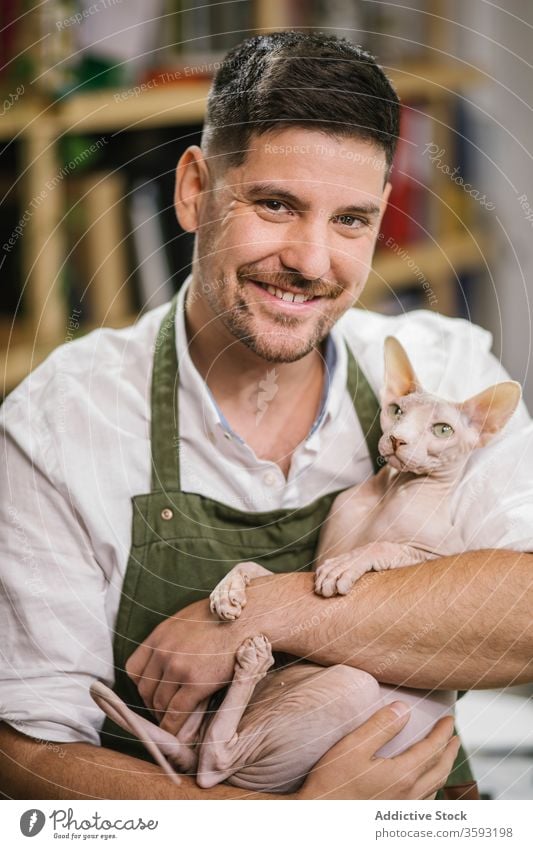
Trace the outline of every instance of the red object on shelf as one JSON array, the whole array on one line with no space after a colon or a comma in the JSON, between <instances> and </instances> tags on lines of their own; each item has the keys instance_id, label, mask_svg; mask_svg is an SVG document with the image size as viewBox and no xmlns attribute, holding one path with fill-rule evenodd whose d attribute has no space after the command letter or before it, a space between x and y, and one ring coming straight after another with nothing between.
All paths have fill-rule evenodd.
<instances>
[{"instance_id":1,"label":"red object on shelf","mask_svg":"<svg viewBox=\"0 0 533 849\"><path fill-rule=\"evenodd\" d=\"M400 136L390 178L392 186L387 209L382 222L380 241L381 245L406 245L424 237L424 231L428 224L427 218L428 206L425 186L431 162L423 155L424 146L431 141L431 122L421 105L402 105L400 121Z\"/></svg>"}]
</instances>

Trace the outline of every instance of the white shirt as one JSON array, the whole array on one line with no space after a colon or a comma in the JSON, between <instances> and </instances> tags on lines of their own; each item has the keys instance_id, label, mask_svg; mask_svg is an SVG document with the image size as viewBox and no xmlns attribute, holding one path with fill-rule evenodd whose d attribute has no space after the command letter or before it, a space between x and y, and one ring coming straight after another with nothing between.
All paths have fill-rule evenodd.
<instances>
[{"instance_id":1,"label":"white shirt","mask_svg":"<svg viewBox=\"0 0 533 849\"><path fill-rule=\"evenodd\" d=\"M89 684L96 678L113 683L113 633L130 546L132 496L150 491L150 383L154 345L160 323L169 308L167 304L146 314L132 327L122 330L101 329L60 347L13 392L0 409L1 447L4 461L3 490L0 502L0 568L3 580L0 607L2 638L0 645L0 716L25 734L54 741L86 741L97 744L103 716L89 697ZM329 363L335 363L323 409L308 438L295 449L287 481L275 463L260 459L228 426L188 354L183 309L185 286L180 294L175 332L180 368L179 393L182 490L199 493L247 512L303 506L323 494L361 482L372 470L363 435L346 388L347 365L346 340L377 394L383 378L383 343L386 335L396 335L404 344L423 385L431 392L459 401L507 376L490 352L491 334L463 320L444 318L424 310L393 318L354 309L347 312L332 330ZM454 500L454 516L468 548L502 547L533 551L533 423L522 404L500 439L474 453Z\"/></svg>"}]
</instances>

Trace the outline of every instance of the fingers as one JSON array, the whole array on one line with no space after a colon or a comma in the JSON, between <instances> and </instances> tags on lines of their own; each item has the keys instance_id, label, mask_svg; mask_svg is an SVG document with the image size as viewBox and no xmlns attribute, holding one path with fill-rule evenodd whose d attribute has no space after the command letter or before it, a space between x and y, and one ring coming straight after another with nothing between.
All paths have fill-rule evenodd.
<instances>
[{"instance_id":1,"label":"fingers","mask_svg":"<svg viewBox=\"0 0 533 849\"><path fill-rule=\"evenodd\" d=\"M460 741L458 737L453 737L448 743L445 748L438 763L421 777L414 785L412 799L434 798L436 792L444 786L453 767L460 745Z\"/></svg>"},{"instance_id":2,"label":"fingers","mask_svg":"<svg viewBox=\"0 0 533 849\"><path fill-rule=\"evenodd\" d=\"M204 689L197 685L188 684L180 687L171 700L163 717L160 723L160 727L172 734L176 735L188 718L206 698L210 694Z\"/></svg>"},{"instance_id":3,"label":"fingers","mask_svg":"<svg viewBox=\"0 0 533 849\"><path fill-rule=\"evenodd\" d=\"M410 715L410 711L407 705L400 701L396 701L382 708L375 713L352 734L343 739L348 741L358 733L361 737L361 747L367 755L373 757L379 749L396 736L405 727Z\"/></svg>"},{"instance_id":4,"label":"fingers","mask_svg":"<svg viewBox=\"0 0 533 849\"><path fill-rule=\"evenodd\" d=\"M145 706L155 714L162 728L172 734L176 734L190 715L202 700L211 695L212 689L202 685L194 685L165 678L173 668L168 662L165 670L161 654L142 644L126 662L126 672L136 685Z\"/></svg>"},{"instance_id":5,"label":"fingers","mask_svg":"<svg viewBox=\"0 0 533 849\"><path fill-rule=\"evenodd\" d=\"M140 663L134 665L135 673L131 674L129 666L131 657L126 664L126 671L137 686L138 691L146 707L154 713L160 723L174 696L184 682L172 680L172 666L171 659L168 654L163 656L157 651L149 650L149 652L143 652L142 657L146 660L144 668L140 668ZM163 663L163 657L167 657L166 668Z\"/></svg>"},{"instance_id":6,"label":"fingers","mask_svg":"<svg viewBox=\"0 0 533 849\"><path fill-rule=\"evenodd\" d=\"M180 684L175 682L160 680L157 684L152 696L152 709L160 724L174 697L180 688Z\"/></svg>"},{"instance_id":7,"label":"fingers","mask_svg":"<svg viewBox=\"0 0 533 849\"><path fill-rule=\"evenodd\" d=\"M410 713L409 708L403 702L395 702L382 708L375 713L364 723L337 743L329 752L341 757L348 752L354 753L355 748L359 750L362 758L370 760L378 750L399 733L407 723Z\"/></svg>"},{"instance_id":8,"label":"fingers","mask_svg":"<svg viewBox=\"0 0 533 849\"><path fill-rule=\"evenodd\" d=\"M430 733L421 741L415 744L401 754L391 759L391 761L401 767L405 775L409 775L414 782L434 767L438 766L453 733L453 718L449 716L438 721Z\"/></svg>"},{"instance_id":9,"label":"fingers","mask_svg":"<svg viewBox=\"0 0 533 849\"><path fill-rule=\"evenodd\" d=\"M136 684L138 679L142 674L146 666L150 659L152 653L152 649L144 643L143 643L133 652L127 660L125 666L126 673Z\"/></svg>"},{"instance_id":10,"label":"fingers","mask_svg":"<svg viewBox=\"0 0 533 849\"><path fill-rule=\"evenodd\" d=\"M410 712L407 706L400 702L394 702L379 710L364 723L333 746L314 767L302 789L301 798L363 799L380 798L395 798L395 786L397 779L395 771L390 769L388 761L375 757L375 752L402 730L409 718ZM383 790L386 795L381 796Z\"/></svg>"},{"instance_id":11,"label":"fingers","mask_svg":"<svg viewBox=\"0 0 533 849\"><path fill-rule=\"evenodd\" d=\"M126 665L126 671L135 684L144 703L149 710L154 710L154 696L156 691L162 682L163 674L163 669L160 654L149 649L149 653L143 653L143 656L146 660L144 667L139 664L135 666L136 672L131 675L129 667L129 659Z\"/></svg>"}]
</instances>

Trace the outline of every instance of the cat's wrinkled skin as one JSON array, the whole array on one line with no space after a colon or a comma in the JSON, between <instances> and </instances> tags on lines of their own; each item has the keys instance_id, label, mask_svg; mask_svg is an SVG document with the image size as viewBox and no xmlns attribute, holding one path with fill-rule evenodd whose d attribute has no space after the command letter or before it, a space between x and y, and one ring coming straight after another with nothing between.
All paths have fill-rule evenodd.
<instances>
[{"instance_id":1,"label":"cat's wrinkled skin","mask_svg":"<svg viewBox=\"0 0 533 849\"><path fill-rule=\"evenodd\" d=\"M341 665L326 667L299 661L275 667L270 645L263 635L248 638L237 651L233 679L219 708L211 715L204 703L187 721L175 737L135 714L99 681L90 688L94 699L113 720L142 739L152 756L175 781L179 781L173 769L196 773L198 785L207 788L221 781L256 791L292 792L299 787L312 767L328 749L385 704L400 698L411 707L410 719L403 731L379 751L380 756L393 757L427 734L440 717L452 712L456 693L400 689L382 684L364 671ZM451 520L449 501L471 451L487 442L504 427L520 400L520 386L512 381L501 383L460 404L441 400L423 390L400 343L390 336L385 342L385 385L382 396L380 453L386 464L379 474L337 496L321 532L315 564L315 591L324 597L348 593L359 577L368 571L395 568L462 551L462 541ZM222 619L237 620L246 602L246 587L252 579L271 573L258 563L247 562L236 565L210 594L211 611Z\"/></svg>"}]
</instances>

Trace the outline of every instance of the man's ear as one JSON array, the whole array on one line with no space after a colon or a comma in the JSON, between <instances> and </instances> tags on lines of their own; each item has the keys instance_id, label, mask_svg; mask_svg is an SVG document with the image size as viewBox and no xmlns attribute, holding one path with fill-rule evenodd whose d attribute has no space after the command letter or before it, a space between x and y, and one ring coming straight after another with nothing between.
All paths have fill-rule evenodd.
<instances>
[{"instance_id":1,"label":"man's ear","mask_svg":"<svg viewBox=\"0 0 533 849\"><path fill-rule=\"evenodd\" d=\"M480 436L479 444L484 445L505 426L515 411L521 398L521 385L515 381L506 381L490 387L462 403L459 408L469 419L479 432Z\"/></svg>"},{"instance_id":2,"label":"man's ear","mask_svg":"<svg viewBox=\"0 0 533 849\"><path fill-rule=\"evenodd\" d=\"M405 350L401 344L395 337L390 336L385 339L384 351L385 357L385 374L384 387L382 393L382 405L384 406L393 399L407 395L413 392L422 390L420 384Z\"/></svg>"},{"instance_id":3,"label":"man's ear","mask_svg":"<svg viewBox=\"0 0 533 849\"><path fill-rule=\"evenodd\" d=\"M176 216L181 227L187 232L195 232L199 226L200 216L200 205L203 193L207 190L209 182L209 173L200 146L189 146L180 158L177 164L174 199L174 204Z\"/></svg>"}]
</instances>

